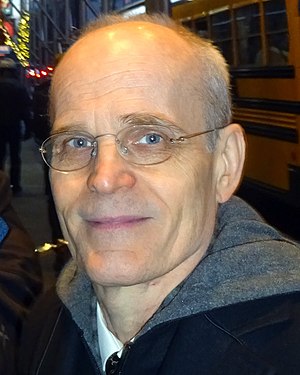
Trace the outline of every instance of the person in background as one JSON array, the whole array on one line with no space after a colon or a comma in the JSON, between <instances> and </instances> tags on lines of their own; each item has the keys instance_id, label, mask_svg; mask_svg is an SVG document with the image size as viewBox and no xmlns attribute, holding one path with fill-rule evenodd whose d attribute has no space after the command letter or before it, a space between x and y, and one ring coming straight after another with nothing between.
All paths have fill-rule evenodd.
<instances>
[{"instance_id":1,"label":"person in background","mask_svg":"<svg viewBox=\"0 0 300 375\"><path fill-rule=\"evenodd\" d=\"M30 127L31 115L31 100L25 88L18 79L18 73L16 63L11 59L3 57L0 61L0 123L0 169L4 170L6 161L7 147L9 147L10 165L10 182L14 194L18 194L22 192L21 181L21 141L29 139L31 135ZM25 129L22 129L22 124L24 125Z\"/></svg>"},{"instance_id":2,"label":"person in background","mask_svg":"<svg viewBox=\"0 0 300 375\"><path fill-rule=\"evenodd\" d=\"M11 201L12 193L9 184L9 177L2 171L0 171L0 374L7 374L11 375L15 373L16 357L16 353L18 348L23 322L36 298L41 291L42 287L42 282L40 266L36 255L34 252L34 244L11 205Z\"/></svg>"},{"instance_id":3,"label":"person in background","mask_svg":"<svg viewBox=\"0 0 300 375\"><path fill-rule=\"evenodd\" d=\"M44 139L50 135L50 127L48 110L49 104L49 90L51 82L51 77L47 76L47 77L40 79L34 87L32 102L32 110L33 114L32 125L32 132L35 140L38 145L40 145Z\"/></svg>"},{"instance_id":4,"label":"person in background","mask_svg":"<svg viewBox=\"0 0 300 375\"><path fill-rule=\"evenodd\" d=\"M196 36L166 17L145 15L126 19L119 16L107 16L91 25L65 54L53 76L50 99L52 135L43 142L41 149L44 160L50 168L50 181L61 227L73 257L60 274L56 290L51 292L37 304L24 332L19 364L21 374L89 375L94 374L150 375L283 374L295 375L300 373L300 247L268 225L247 203L234 196L241 178L245 156L245 141L242 127L231 122L231 104L228 69L222 55L211 43Z\"/></svg>"}]
</instances>

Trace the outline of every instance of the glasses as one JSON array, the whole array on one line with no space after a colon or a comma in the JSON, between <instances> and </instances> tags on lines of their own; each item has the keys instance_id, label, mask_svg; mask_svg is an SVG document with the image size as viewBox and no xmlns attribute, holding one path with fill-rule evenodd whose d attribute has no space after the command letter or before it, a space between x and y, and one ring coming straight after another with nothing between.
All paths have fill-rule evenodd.
<instances>
[{"instance_id":1,"label":"glasses","mask_svg":"<svg viewBox=\"0 0 300 375\"><path fill-rule=\"evenodd\" d=\"M152 165L161 163L169 159L179 147L189 139L198 136L213 132L224 127L221 127L187 135L180 136L176 135L180 130L175 131L172 127L161 125L133 125L122 129L116 134L102 134L95 137L86 132L74 131L66 131L54 134L47 138L41 145L40 150L43 159L48 166L55 170L62 172L69 172L79 170L87 166L93 158L97 156L100 145L98 139L110 136L114 137L117 150L121 157L130 163L140 165Z\"/></svg>"}]
</instances>

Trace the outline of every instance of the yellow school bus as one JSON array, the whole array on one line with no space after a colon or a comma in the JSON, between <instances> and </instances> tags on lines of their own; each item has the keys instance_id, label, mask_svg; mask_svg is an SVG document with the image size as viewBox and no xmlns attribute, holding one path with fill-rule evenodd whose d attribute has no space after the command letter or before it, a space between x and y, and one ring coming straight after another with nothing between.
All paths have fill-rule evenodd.
<instances>
[{"instance_id":1,"label":"yellow school bus","mask_svg":"<svg viewBox=\"0 0 300 375\"><path fill-rule=\"evenodd\" d=\"M172 8L172 16L201 36L211 39L222 51L231 69L234 110L234 121L239 122L246 131L248 143L248 155L246 161L244 183L265 192L279 196L288 202L300 207L300 149L299 140L300 118L300 0L195 0L176 2Z\"/></svg>"}]
</instances>

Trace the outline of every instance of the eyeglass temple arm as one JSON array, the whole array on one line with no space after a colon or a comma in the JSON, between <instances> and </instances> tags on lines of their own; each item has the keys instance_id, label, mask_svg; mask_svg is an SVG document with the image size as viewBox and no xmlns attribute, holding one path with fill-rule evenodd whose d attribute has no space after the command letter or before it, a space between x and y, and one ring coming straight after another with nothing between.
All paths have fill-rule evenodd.
<instances>
[{"instance_id":1,"label":"eyeglass temple arm","mask_svg":"<svg viewBox=\"0 0 300 375\"><path fill-rule=\"evenodd\" d=\"M178 138L174 138L170 139L170 142L173 143L182 142L188 139L198 136L213 132L219 130L223 129L226 126L221 126L223 127L217 127L213 129L210 129L205 131L189 134L190 135L181 136Z\"/></svg>"}]
</instances>

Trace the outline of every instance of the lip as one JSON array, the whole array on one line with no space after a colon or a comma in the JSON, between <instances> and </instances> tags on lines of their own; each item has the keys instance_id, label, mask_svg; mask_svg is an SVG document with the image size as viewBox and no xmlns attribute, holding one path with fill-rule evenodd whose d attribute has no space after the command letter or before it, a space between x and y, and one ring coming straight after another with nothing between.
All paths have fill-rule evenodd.
<instances>
[{"instance_id":1,"label":"lip","mask_svg":"<svg viewBox=\"0 0 300 375\"><path fill-rule=\"evenodd\" d=\"M90 219L86 220L89 225L94 228L98 230L103 230L107 231L109 230L126 229L137 226L142 224L146 221L150 219L150 217L133 216L129 216L125 215L127 216L105 217L98 219Z\"/></svg>"}]
</instances>

